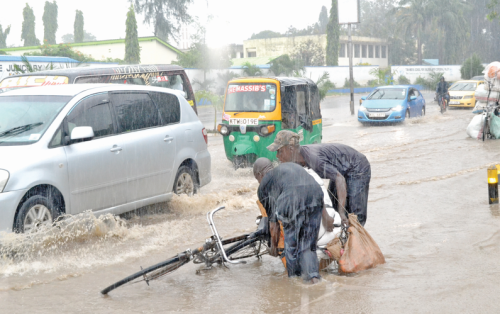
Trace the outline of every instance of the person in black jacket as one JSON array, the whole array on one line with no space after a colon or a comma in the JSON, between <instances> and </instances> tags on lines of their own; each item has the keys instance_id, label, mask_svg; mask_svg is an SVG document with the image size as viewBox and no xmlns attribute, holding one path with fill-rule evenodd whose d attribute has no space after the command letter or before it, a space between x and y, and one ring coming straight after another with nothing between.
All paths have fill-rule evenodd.
<instances>
[{"instance_id":1,"label":"person in black jacket","mask_svg":"<svg viewBox=\"0 0 500 314\"><path fill-rule=\"evenodd\" d=\"M449 103L448 87L448 83L446 82L444 77L441 77L440 81L437 85L436 90L436 94L438 102L438 106L439 104L440 96L444 97L445 98L447 102L447 107Z\"/></svg>"},{"instance_id":2,"label":"person in black jacket","mask_svg":"<svg viewBox=\"0 0 500 314\"><path fill-rule=\"evenodd\" d=\"M319 269L319 262L317 257L316 248L324 204L323 197L323 192L320 186L310 174L300 166L294 163L284 163L273 169L272 164L268 158L258 158L254 164L254 175L259 182L258 195L259 200L265 209L270 222L271 244L270 252L271 256L277 256L277 245L279 240L280 230L278 220L282 222L284 234L286 265L289 277L302 276L304 280L314 284L320 280Z\"/></svg>"},{"instance_id":3,"label":"person in black jacket","mask_svg":"<svg viewBox=\"0 0 500 314\"><path fill-rule=\"evenodd\" d=\"M277 134L273 144L266 147L271 151L277 151L277 158L282 162L293 162L313 169L321 178L330 180L328 190L333 206L340 215L342 220L343 224L349 226L347 214L350 213L356 214L359 221L363 227L367 219L367 207L369 187L371 176L371 166L367 159L364 155L347 145L330 143L324 144L315 144L300 146L299 142L300 138L297 133L287 130L282 130Z\"/></svg>"}]
</instances>

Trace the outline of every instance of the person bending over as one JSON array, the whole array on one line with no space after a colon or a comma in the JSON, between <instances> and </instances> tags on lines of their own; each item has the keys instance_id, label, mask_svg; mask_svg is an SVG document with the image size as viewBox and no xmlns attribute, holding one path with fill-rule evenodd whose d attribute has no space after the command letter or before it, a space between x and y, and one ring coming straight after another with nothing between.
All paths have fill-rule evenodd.
<instances>
[{"instance_id":1,"label":"person bending over","mask_svg":"<svg viewBox=\"0 0 500 314\"><path fill-rule=\"evenodd\" d=\"M312 283L318 282L320 278L319 271L319 263L316 252L316 245L324 206L322 190L318 183L299 165L292 163L282 164L273 169L272 163L266 158L258 158L254 164L254 175L260 184L258 190L258 198L265 209L270 222L271 244L270 253L273 257L278 255L277 248L280 232L279 220L282 224L284 229L286 266L289 277L300 276L306 281Z\"/></svg>"}]
</instances>

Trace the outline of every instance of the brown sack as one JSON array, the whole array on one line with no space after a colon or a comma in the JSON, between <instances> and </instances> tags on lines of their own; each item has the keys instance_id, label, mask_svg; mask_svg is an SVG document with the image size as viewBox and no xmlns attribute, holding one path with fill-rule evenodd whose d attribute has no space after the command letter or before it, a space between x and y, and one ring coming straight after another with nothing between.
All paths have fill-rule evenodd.
<instances>
[{"instance_id":1,"label":"brown sack","mask_svg":"<svg viewBox=\"0 0 500 314\"><path fill-rule=\"evenodd\" d=\"M349 236L344 249L344 253L339 261L339 271L346 273L354 273L374 267L377 265L385 263L385 259L379 247L373 239L358 221L357 216L353 214L349 214L349 220L350 226L348 230Z\"/></svg>"},{"instance_id":2,"label":"brown sack","mask_svg":"<svg viewBox=\"0 0 500 314\"><path fill-rule=\"evenodd\" d=\"M332 257L335 261L339 261L341 257L341 254L342 244L339 238L337 237L336 237L327 244L326 249L331 253Z\"/></svg>"}]
</instances>

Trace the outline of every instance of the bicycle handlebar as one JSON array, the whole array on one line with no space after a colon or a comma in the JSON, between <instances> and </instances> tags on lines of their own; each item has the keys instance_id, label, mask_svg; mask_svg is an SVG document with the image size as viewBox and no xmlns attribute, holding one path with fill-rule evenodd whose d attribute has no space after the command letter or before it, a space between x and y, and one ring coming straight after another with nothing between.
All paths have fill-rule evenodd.
<instances>
[{"instance_id":1,"label":"bicycle handlebar","mask_svg":"<svg viewBox=\"0 0 500 314\"><path fill-rule=\"evenodd\" d=\"M224 260L229 263L234 264L240 264L238 263L246 264L246 261L239 260L237 261L233 261L229 260L223 247L222 242L216 228L215 224L213 220L213 216L216 212L225 208L224 206L221 206L207 213L207 219L212 232L217 242L216 242L222 254Z\"/></svg>"}]
</instances>

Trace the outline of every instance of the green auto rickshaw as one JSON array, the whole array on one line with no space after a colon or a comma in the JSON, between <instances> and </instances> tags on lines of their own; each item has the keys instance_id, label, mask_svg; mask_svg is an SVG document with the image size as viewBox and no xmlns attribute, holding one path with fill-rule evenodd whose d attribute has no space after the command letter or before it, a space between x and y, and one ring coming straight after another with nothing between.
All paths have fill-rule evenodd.
<instances>
[{"instance_id":1,"label":"green auto rickshaw","mask_svg":"<svg viewBox=\"0 0 500 314\"><path fill-rule=\"evenodd\" d=\"M236 169L251 166L258 157L266 157L272 160L276 160L276 152L269 152L266 147L274 141L277 132L286 129L297 132L301 137L301 144L307 144L320 143L322 139L322 121L318 88L312 80L305 78L297 78L279 77L271 78L254 77L250 78L240 78L229 81L226 91L222 121L218 126L219 133L223 135L224 147L227 158L231 161Z\"/></svg>"}]
</instances>

